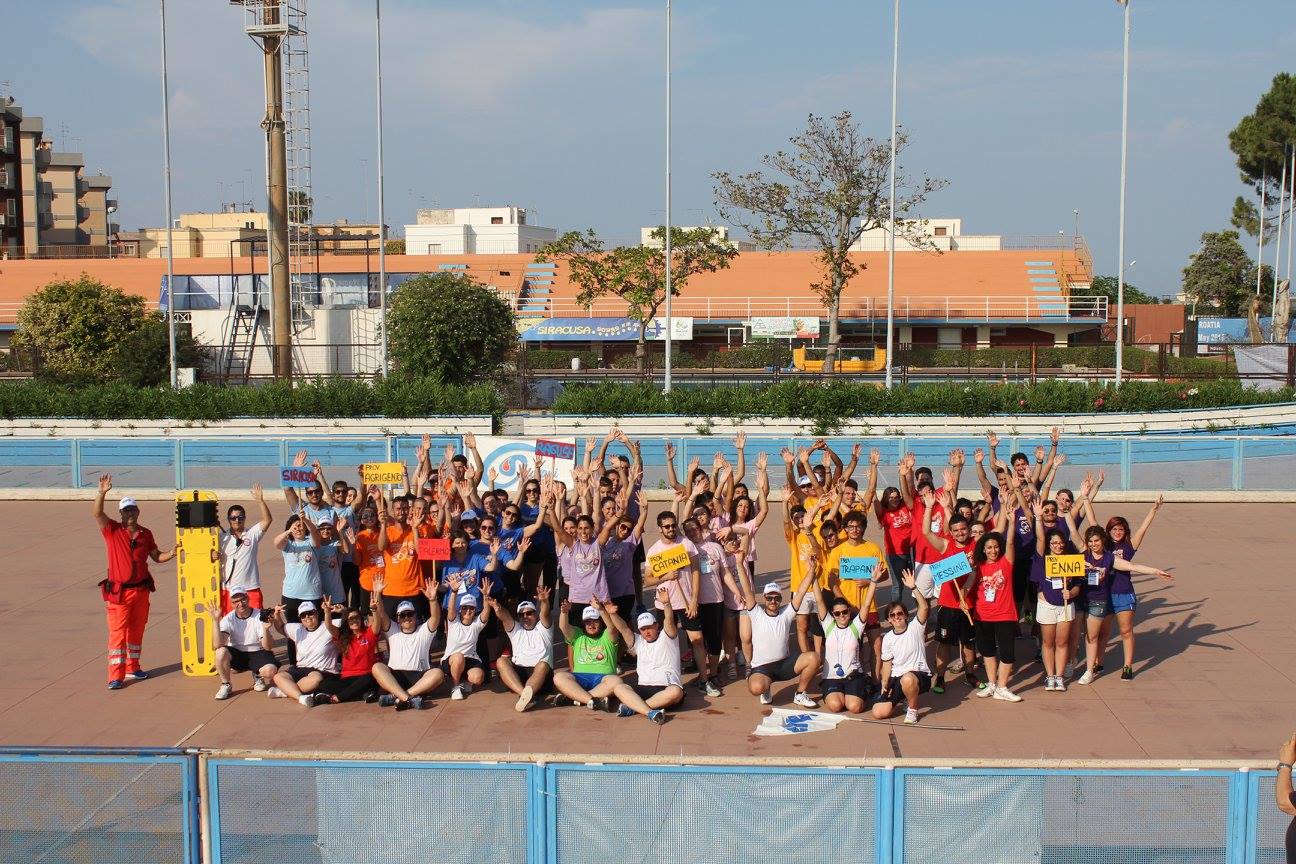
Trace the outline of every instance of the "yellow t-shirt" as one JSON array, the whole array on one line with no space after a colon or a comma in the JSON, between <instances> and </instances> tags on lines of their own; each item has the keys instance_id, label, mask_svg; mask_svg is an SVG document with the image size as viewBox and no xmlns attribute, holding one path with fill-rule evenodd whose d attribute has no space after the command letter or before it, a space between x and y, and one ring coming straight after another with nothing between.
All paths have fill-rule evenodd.
<instances>
[{"instance_id":1,"label":"yellow t-shirt","mask_svg":"<svg viewBox=\"0 0 1296 864\"><path fill-rule=\"evenodd\" d=\"M847 542L840 543L829 553L821 583L824 588L828 588L828 576L835 571L839 573L841 558L870 557L878 559L878 572L885 573L887 569L885 556L877 544L867 539L858 544ZM858 608L867 590L867 580L841 579L839 584L842 596L854 606ZM861 610L872 614L877 611L875 598L868 610Z\"/></svg>"},{"instance_id":2,"label":"yellow t-shirt","mask_svg":"<svg viewBox=\"0 0 1296 864\"><path fill-rule=\"evenodd\" d=\"M799 588L806 575L808 565L815 552L815 547L810 539L801 531L788 528L785 524L785 539L788 543L790 552L790 592L795 593Z\"/></svg>"}]
</instances>

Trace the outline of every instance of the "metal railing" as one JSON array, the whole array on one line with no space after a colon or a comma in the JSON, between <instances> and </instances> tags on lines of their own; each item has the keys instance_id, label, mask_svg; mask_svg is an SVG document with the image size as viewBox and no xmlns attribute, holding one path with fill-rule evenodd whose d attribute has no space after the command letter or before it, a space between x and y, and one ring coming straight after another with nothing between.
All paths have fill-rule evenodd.
<instances>
[{"instance_id":1,"label":"metal railing","mask_svg":"<svg viewBox=\"0 0 1296 864\"><path fill-rule=\"evenodd\" d=\"M391 754L340 757L285 753L227 754L221 751L102 751L15 748L0 754L0 861L92 860L101 864L171 861L183 864L239 864L268 861L336 861L391 860L484 861L571 864L617 860L774 860L812 864L823 860L822 844L805 838L827 838L854 860L884 864L943 864L956 849L958 860L982 862L1073 861L1248 864L1283 861L1287 817L1273 805L1274 772L1243 763L1156 767L1110 761L998 767L934 767L909 760L764 760L760 766L701 758L689 764L619 762L603 756L481 757L429 754L422 760ZM393 829L393 801L419 813L418 831ZM465 818L489 813L490 829L465 836ZM758 820L742 817L759 800ZM446 789L454 790L453 806L444 806Z\"/></svg>"}]
</instances>

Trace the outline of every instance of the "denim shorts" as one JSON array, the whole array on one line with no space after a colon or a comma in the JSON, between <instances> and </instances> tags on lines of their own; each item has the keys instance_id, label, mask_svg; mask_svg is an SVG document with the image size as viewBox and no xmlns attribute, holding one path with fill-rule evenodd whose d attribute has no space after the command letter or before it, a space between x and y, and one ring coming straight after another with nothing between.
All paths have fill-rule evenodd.
<instances>
[{"instance_id":1,"label":"denim shorts","mask_svg":"<svg viewBox=\"0 0 1296 864\"><path fill-rule=\"evenodd\" d=\"M1110 599L1103 599L1101 600L1089 600L1087 604L1087 611L1089 616L1100 618L1112 613L1111 603Z\"/></svg>"},{"instance_id":2,"label":"denim shorts","mask_svg":"<svg viewBox=\"0 0 1296 864\"><path fill-rule=\"evenodd\" d=\"M1124 594L1112 593L1110 601L1111 609L1113 613L1124 612L1128 611L1131 612L1135 611L1137 607L1137 598L1135 593Z\"/></svg>"}]
</instances>

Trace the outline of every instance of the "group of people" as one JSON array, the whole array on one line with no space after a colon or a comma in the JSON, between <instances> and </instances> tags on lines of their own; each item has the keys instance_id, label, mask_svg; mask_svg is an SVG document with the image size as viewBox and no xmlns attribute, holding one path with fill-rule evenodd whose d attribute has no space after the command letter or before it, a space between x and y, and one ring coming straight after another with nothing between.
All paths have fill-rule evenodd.
<instances>
[{"instance_id":1,"label":"group of people","mask_svg":"<svg viewBox=\"0 0 1296 864\"><path fill-rule=\"evenodd\" d=\"M361 700L402 711L429 707L440 696L459 701L497 681L521 713L540 701L662 721L694 690L712 698L737 681L761 704L770 704L780 682L793 682L791 701L798 706L917 722L923 693L943 693L957 675L979 697L1019 703L1013 676L1023 661L1018 643L1030 639L1049 693L1091 683L1102 671L1112 631L1121 635L1123 681L1134 678L1134 574L1172 578L1167 571L1133 561L1162 503L1158 500L1136 530L1120 515L1100 524L1094 509L1105 476L1088 474L1076 490L1052 488L1064 460L1055 429L1049 447L1000 459L994 433L973 455L979 501L960 494L966 453L953 449L939 477L908 455L899 461L895 484L880 488L880 453L853 446L847 463L822 439L796 452L783 450L781 521L790 560L765 561L756 541L772 510L769 459L763 452L748 466L745 435L736 436L734 462L717 452L708 470L696 458L678 467L674 447L666 446L669 502L652 519L658 537L645 538L649 515L640 444L615 427L602 440L588 439L567 471L539 458L521 468L514 492L497 489L498 474L485 470L473 436L437 455L425 435L398 495L364 482L327 481L320 462L298 452L295 465L313 470L315 485L283 491L291 514L271 542L283 554L283 589L275 605L264 598L257 553L274 520L260 486L252 489L256 523L241 504L230 505L219 538L220 598L208 608L221 700L233 696L233 673L252 673L254 690L313 706ZM139 523L136 502L122 498L117 521L103 514L112 479L105 474L93 509L108 546L109 688L119 688L127 674L146 677L137 663L151 584L147 563L169 560ZM1049 559L1080 555L1084 566L1080 578L1057 577ZM448 540L449 556L420 554L420 540ZM865 538L871 517L878 525L881 544ZM276 655L276 636L286 640L285 659ZM967 566L946 566L961 555Z\"/></svg>"}]
</instances>

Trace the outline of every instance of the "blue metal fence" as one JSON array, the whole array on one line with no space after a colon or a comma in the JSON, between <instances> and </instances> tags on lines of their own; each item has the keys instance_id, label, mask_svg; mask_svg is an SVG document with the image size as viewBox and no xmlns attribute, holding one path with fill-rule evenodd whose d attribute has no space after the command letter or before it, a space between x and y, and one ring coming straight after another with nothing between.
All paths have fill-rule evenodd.
<instances>
[{"instance_id":1,"label":"blue metal fence","mask_svg":"<svg viewBox=\"0 0 1296 864\"><path fill-rule=\"evenodd\" d=\"M81 488L93 486L100 472L114 473L120 486L163 488L241 488L256 482L272 482L280 465L287 464L298 449L306 449L326 467L329 479L354 482L356 465L368 461L413 461L418 435L320 435L316 436L187 438L0 438L0 488ZM1054 488L1078 485L1085 471L1106 471L1108 490L1263 491L1296 491L1296 435L1180 434L1067 437L1062 448L1068 459ZM854 443L863 446L862 465L866 466L869 448L882 451L882 485L895 483L894 465L907 453L915 454L919 463L939 471L952 447L964 448L969 459L962 485L975 489L972 455L985 439L974 435L884 436L830 439L834 449L846 460ZM708 469L716 452L735 460L736 450L730 437L694 435L673 437L651 436L642 439L646 486L657 489L666 479L665 445L672 442L677 450L676 470L681 474L694 456ZM782 471L781 449L808 446L814 439L751 435L746 448L749 479L758 455L767 454L775 481ZM1033 457L1035 447L1048 445L1046 437L1004 436L998 452L1002 459L1019 450ZM434 436L434 454L447 444L461 447L460 436ZM620 444L611 446L610 453L625 453Z\"/></svg>"},{"instance_id":2,"label":"blue metal fence","mask_svg":"<svg viewBox=\"0 0 1296 864\"><path fill-rule=\"evenodd\" d=\"M173 751L30 751L0 750L0 862L201 862L199 772L205 771L209 864L274 861L286 864L417 860L605 864L609 861L740 860L807 862L854 860L879 864L942 864L953 861L1143 864L1147 862L1258 864L1285 861L1284 837L1290 820L1272 804L1272 771L759 766L299 759L209 756Z\"/></svg>"}]
</instances>

